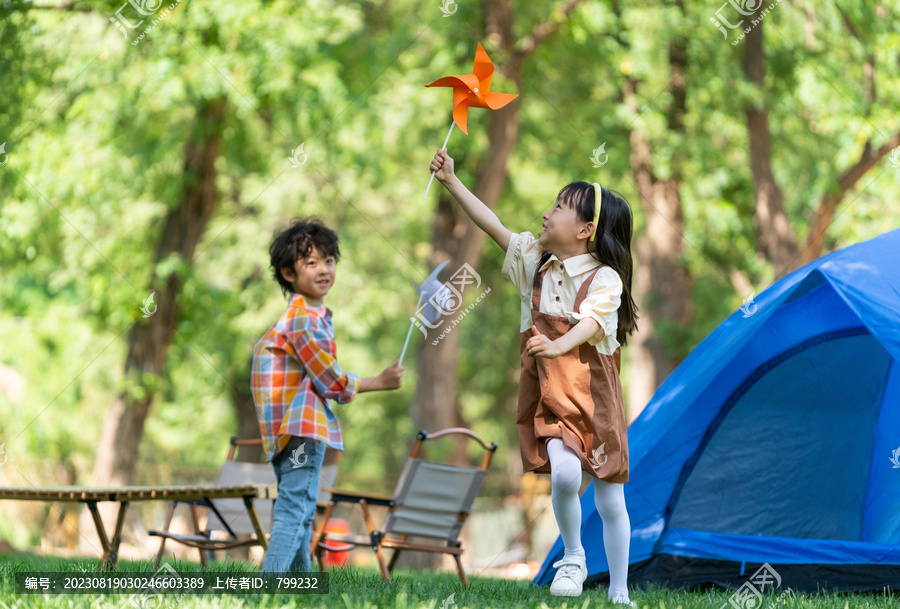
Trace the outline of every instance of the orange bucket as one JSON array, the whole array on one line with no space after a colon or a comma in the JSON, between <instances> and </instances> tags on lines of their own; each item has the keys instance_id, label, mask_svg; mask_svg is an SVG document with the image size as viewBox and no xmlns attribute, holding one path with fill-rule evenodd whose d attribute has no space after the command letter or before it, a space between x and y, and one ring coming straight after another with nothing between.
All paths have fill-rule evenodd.
<instances>
[{"instance_id":1,"label":"orange bucket","mask_svg":"<svg viewBox=\"0 0 900 609\"><path fill-rule=\"evenodd\" d=\"M345 566L349 560L350 555L348 551L355 547L351 544L347 544L327 541L328 546L335 548L335 552L327 550L323 552L323 561L326 569L336 566ZM349 522L347 520L336 518L329 518L324 529L325 533L347 534L351 533Z\"/></svg>"}]
</instances>

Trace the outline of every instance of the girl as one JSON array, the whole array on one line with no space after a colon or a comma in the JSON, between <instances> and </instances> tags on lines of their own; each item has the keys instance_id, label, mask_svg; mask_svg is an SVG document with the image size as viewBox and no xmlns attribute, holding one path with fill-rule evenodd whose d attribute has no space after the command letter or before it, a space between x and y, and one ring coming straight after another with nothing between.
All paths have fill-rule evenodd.
<instances>
[{"instance_id":1,"label":"girl","mask_svg":"<svg viewBox=\"0 0 900 609\"><path fill-rule=\"evenodd\" d=\"M543 231L536 240L530 233L512 234L483 202L471 193L454 174L454 162L444 149L437 152L429 167L477 225L507 252L502 272L518 288L522 303L520 346L522 365L517 414L517 425L524 470L551 474L553 508L565 547L564 557L553 566L558 570L549 590L556 596L580 596L587 572L580 536L581 516L579 493L583 470L593 477L595 504L603 522L603 538L610 574L609 598L614 602L633 606L628 596L627 583L630 523L625 504L623 485L628 480L628 453L623 401L619 376L619 348L636 328L636 306L631 297L632 267L632 213L624 198L597 185L577 181L561 189L551 210L543 214Z\"/></svg>"}]
</instances>

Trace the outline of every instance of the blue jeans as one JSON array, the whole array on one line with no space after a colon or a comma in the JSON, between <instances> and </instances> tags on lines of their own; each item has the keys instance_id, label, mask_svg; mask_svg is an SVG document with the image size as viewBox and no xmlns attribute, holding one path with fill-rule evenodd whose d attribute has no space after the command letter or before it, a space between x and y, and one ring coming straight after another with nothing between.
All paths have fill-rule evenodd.
<instances>
[{"instance_id":1,"label":"blue jeans","mask_svg":"<svg viewBox=\"0 0 900 609\"><path fill-rule=\"evenodd\" d=\"M324 459L326 446L325 442L296 436L292 436L286 447L272 461L276 476L278 494L274 505L271 537L262 568L262 572L310 571L310 560L311 529L316 509L319 473Z\"/></svg>"}]
</instances>

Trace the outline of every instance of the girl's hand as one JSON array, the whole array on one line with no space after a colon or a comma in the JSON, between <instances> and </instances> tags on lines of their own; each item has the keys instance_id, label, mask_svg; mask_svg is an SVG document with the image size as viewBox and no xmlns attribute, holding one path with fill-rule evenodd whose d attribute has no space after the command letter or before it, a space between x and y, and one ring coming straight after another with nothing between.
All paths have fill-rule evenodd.
<instances>
[{"instance_id":1,"label":"girl's hand","mask_svg":"<svg viewBox=\"0 0 900 609\"><path fill-rule=\"evenodd\" d=\"M454 161L448 154L445 149L442 149L437 151L430 165L430 169L438 180L443 183L454 176Z\"/></svg>"},{"instance_id":2,"label":"girl's hand","mask_svg":"<svg viewBox=\"0 0 900 609\"><path fill-rule=\"evenodd\" d=\"M549 339L535 330L536 334L527 341L525 347L528 354L534 357L543 357L549 359L554 359L562 355L563 352L555 341Z\"/></svg>"},{"instance_id":3,"label":"girl's hand","mask_svg":"<svg viewBox=\"0 0 900 609\"><path fill-rule=\"evenodd\" d=\"M378 378L381 389L386 390L392 390L400 388L402 383L402 376L404 371L403 367L399 365L399 361L384 369Z\"/></svg>"}]
</instances>

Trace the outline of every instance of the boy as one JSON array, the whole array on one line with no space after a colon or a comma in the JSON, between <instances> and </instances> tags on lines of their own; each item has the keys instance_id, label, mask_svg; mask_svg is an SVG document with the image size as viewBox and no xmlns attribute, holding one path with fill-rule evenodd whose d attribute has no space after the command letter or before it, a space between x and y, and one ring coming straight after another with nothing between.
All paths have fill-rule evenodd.
<instances>
[{"instance_id":1,"label":"boy","mask_svg":"<svg viewBox=\"0 0 900 609\"><path fill-rule=\"evenodd\" d=\"M329 402L349 403L359 392L396 389L401 387L403 368L396 363L375 377L361 378L341 369L337 363L331 310L325 307L323 299L334 282L339 251L337 234L314 218L294 221L289 228L275 236L269 250L273 275L285 294L291 294L287 310L256 345L251 380L252 390L265 451L275 470L278 488L273 514L272 534L262 569L264 573L310 570L311 528L316 506L319 473L327 445L337 450L344 450L340 427Z\"/></svg>"}]
</instances>

